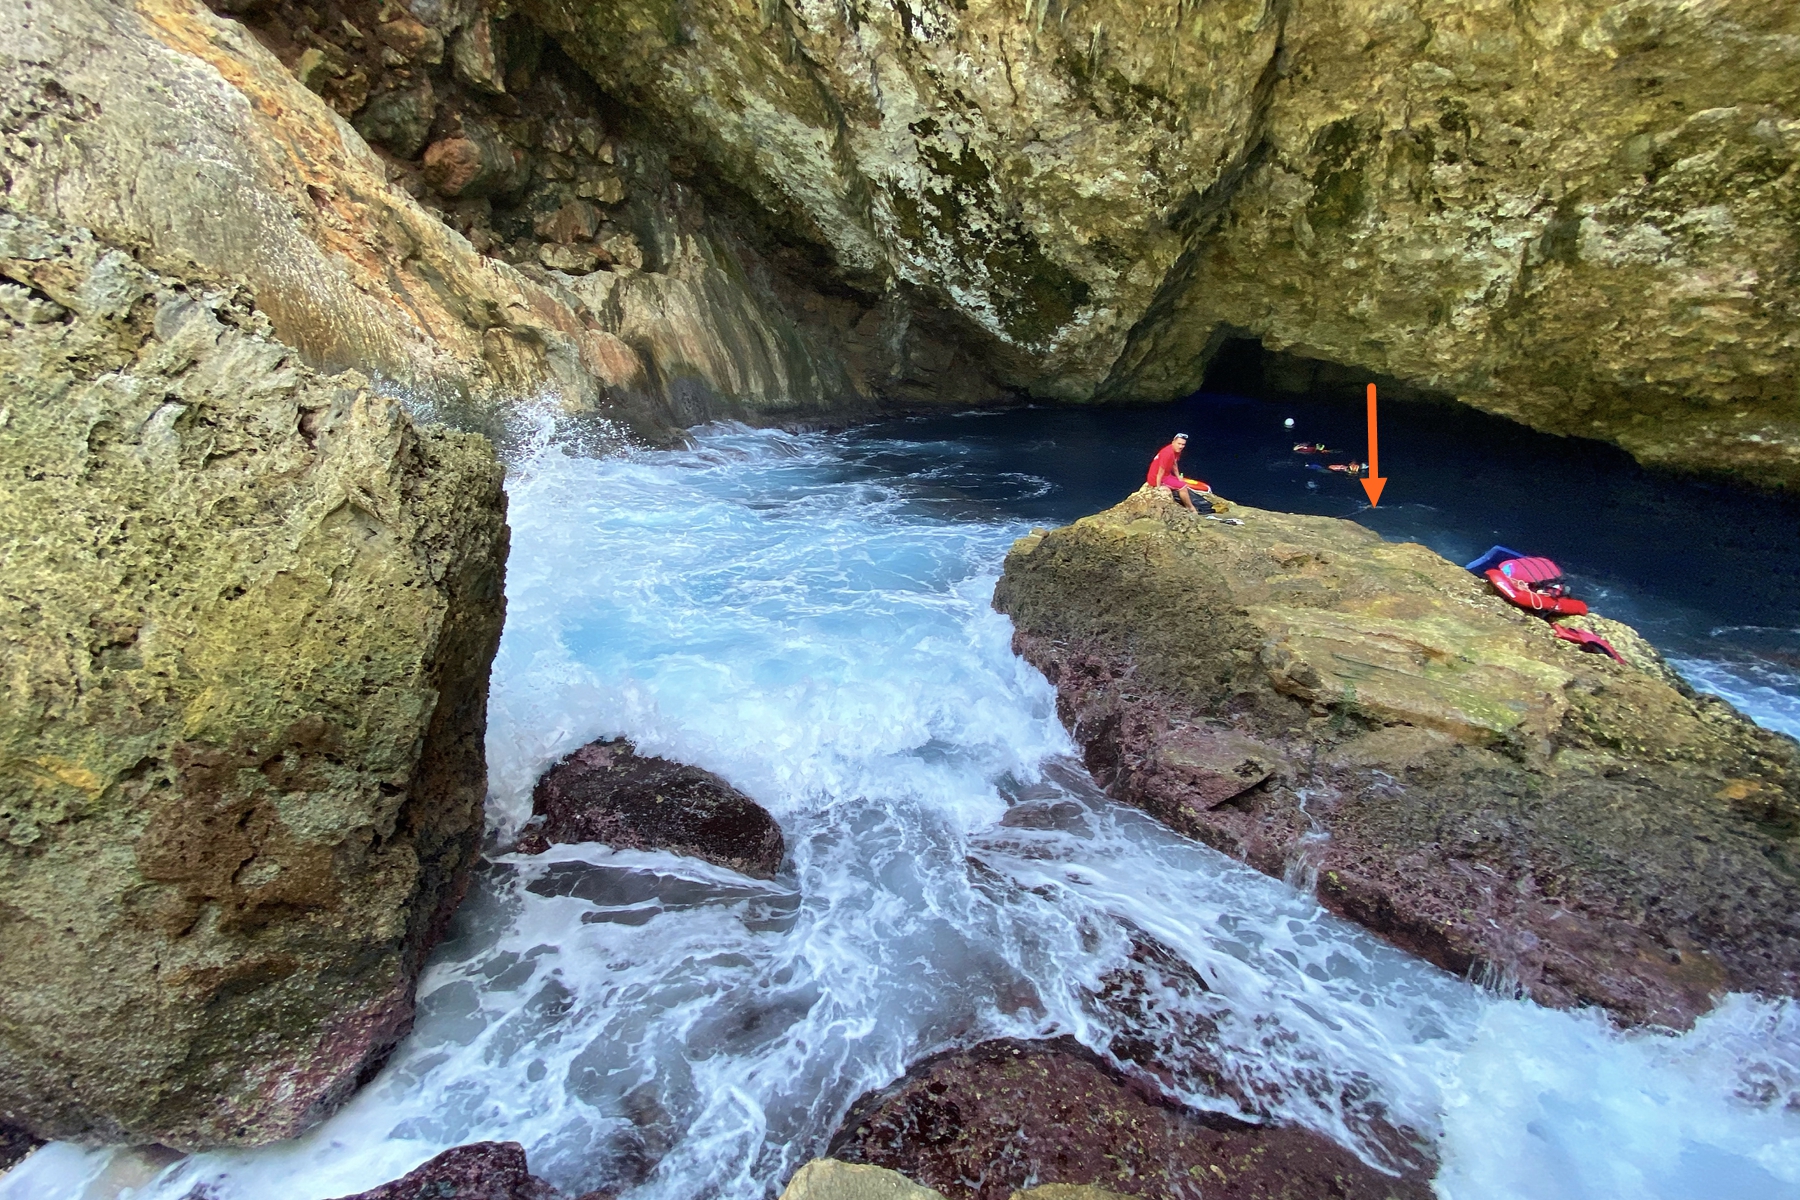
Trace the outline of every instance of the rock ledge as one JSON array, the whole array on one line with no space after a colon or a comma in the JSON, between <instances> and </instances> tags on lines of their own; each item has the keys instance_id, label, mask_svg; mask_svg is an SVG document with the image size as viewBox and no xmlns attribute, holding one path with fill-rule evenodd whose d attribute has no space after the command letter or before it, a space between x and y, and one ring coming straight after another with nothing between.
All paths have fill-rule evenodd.
<instances>
[{"instance_id":1,"label":"rock ledge","mask_svg":"<svg viewBox=\"0 0 1800 1200\"><path fill-rule=\"evenodd\" d=\"M1243 527L1192 518L1163 498L1141 492L1110 510L1017 543L993 601L1016 622L1015 648L1057 685L1060 711L1097 778L1115 797L1269 873L1313 881L1321 902L1447 969L1518 987L1547 1005L1600 1004L1625 1020L1683 1026L1726 990L1800 993L1800 747L1675 681L1648 645L1621 624L1605 626L1636 669L1558 641L1544 621L1508 605L1467 572L1417 544L1390 544L1353 522L1238 508Z\"/></svg>"}]
</instances>

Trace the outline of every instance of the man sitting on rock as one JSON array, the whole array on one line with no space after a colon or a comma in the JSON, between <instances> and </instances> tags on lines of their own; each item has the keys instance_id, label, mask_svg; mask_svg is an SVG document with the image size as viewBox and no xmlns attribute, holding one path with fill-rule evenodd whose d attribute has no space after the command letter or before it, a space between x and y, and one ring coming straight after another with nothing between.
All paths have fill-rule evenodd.
<instances>
[{"instance_id":1,"label":"man sitting on rock","mask_svg":"<svg viewBox=\"0 0 1800 1200\"><path fill-rule=\"evenodd\" d=\"M1168 445L1161 449L1154 458L1147 473L1147 486L1169 488L1180 502L1197 515L1198 511L1191 497L1189 485L1180 472L1180 456L1187 442L1187 434L1177 433Z\"/></svg>"}]
</instances>

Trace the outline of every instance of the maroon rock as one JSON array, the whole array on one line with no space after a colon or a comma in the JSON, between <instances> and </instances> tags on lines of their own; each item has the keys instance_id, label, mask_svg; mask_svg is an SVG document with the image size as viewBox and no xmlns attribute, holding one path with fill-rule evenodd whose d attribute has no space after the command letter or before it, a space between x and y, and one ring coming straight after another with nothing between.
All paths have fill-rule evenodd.
<instances>
[{"instance_id":1,"label":"maroon rock","mask_svg":"<svg viewBox=\"0 0 1800 1200\"><path fill-rule=\"evenodd\" d=\"M662 850L703 859L756 878L773 878L781 863L785 848L779 825L769 813L716 775L689 765L637 754L630 741L619 739L592 743L566 757L541 778L534 789L534 818L517 845L522 852L539 853L553 843L601 842L619 849Z\"/></svg>"},{"instance_id":2,"label":"maroon rock","mask_svg":"<svg viewBox=\"0 0 1800 1200\"><path fill-rule=\"evenodd\" d=\"M500 134L469 117L462 121L462 134L433 142L425 151L423 159L424 177L429 184L445 196L490 196L514 192L523 187L529 178L529 158L523 151L507 142Z\"/></svg>"},{"instance_id":3,"label":"maroon rock","mask_svg":"<svg viewBox=\"0 0 1800 1200\"><path fill-rule=\"evenodd\" d=\"M1091 1184L1148 1200L1250 1200L1425 1200L1432 1195L1429 1164L1418 1165L1397 1176L1386 1176L1322 1135L1296 1127L1253 1124L1175 1106L1146 1081L1128 1077L1070 1038L1047 1041L999 1040L927 1059L892 1086L859 1099L830 1146L831 1157L894 1169L954 1200L1006 1200L1014 1190L1046 1183Z\"/></svg>"},{"instance_id":4,"label":"maroon rock","mask_svg":"<svg viewBox=\"0 0 1800 1200\"><path fill-rule=\"evenodd\" d=\"M564 1194L550 1184L530 1174L523 1146L515 1142L481 1142L450 1148L401 1178L342 1200L563 1200ZM609 1194L594 1192L578 1200L613 1200Z\"/></svg>"},{"instance_id":5,"label":"maroon rock","mask_svg":"<svg viewBox=\"0 0 1800 1200\"><path fill-rule=\"evenodd\" d=\"M1262 735L1261 754L1282 769L1271 779L1260 762L1242 762L1246 785L1234 791L1222 774L1174 766L1170 749L1220 734L1199 710L1137 681L1130 657L1093 641L1043 639L1020 631L1013 648L1057 684L1059 713L1084 749L1085 764L1111 796L1151 814L1172 828L1279 878L1307 877L1324 906L1452 973L1491 982L1553 1007L1602 1006L1626 1022L1684 1027L1732 985L1750 991L1767 980L1734 980L1684 925L1685 912L1647 919L1639 894L1652 890L1608 864L1597 865L1536 830L1556 811L1536 798L1540 787L1525 768L1503 761L1471 770L1469 751L1431 748L1401 768L1385 763L1386 772L1333 761L1305 738ZM1401 786L1410 800L1404 807L1384 802ZM1626 803L1636 801L1627 779L1617 787Z\"/></svg>"}]
</instances>

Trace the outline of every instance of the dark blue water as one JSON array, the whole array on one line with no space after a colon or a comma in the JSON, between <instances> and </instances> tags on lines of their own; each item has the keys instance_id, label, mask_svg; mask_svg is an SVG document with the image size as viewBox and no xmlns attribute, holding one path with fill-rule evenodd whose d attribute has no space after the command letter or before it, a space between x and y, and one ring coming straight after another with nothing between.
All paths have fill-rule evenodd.
<instances>
[{"instance_id":1,"label":"dark blue water","mask_svg":"<svg viewBox=\"0 0 1800 1200\"><path fill-rule=\"evenodd\" d=\"M1061 524L1116 503L1141 483L1150 457L1178 430L1191 435L1182 468L1226 497L1257 507L1349 518L1395 541L1419 541L1456 562L1467 562L1495 543L1555 559L1594 611L1634 625L1664 651L1696 686L1721 693L1765 724L1800 737L1800 501L1648 472L1615 446L1541 433L1458 405L1382 401L1381 464L1388 481L1380 507L1371 507L1357 480L1308 467L1323 461L1366 460L1366 414L1361 404L1200 394L1170 406L1034 409L888 422L849 435L854 454L872 471L929 474L943 485L945 499L1046 524ZM1322 460L1292 452L1302 440L1345 452Z\"/></svg>"}]
</instances>

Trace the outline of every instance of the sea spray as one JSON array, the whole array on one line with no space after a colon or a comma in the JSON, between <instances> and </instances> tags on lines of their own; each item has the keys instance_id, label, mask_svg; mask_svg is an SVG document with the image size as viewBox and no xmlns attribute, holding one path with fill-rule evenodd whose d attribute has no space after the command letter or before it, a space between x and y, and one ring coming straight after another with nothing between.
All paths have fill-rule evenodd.
<instances>
[{"instance_id":1,"label":"sea spray","mask_svg":"<svg viewBox=\"0 0 1800 1200\"><path fill-rule=\"evenodd\" d=\"M50 1146L0 1184L6 1200L330 1198L389 1180L449 1145L489 1138L524 1142L535 1170L566 1189L625 1188L633 1200L766 1196L824 1143L856 1095L894 1079L917 1056L989 1037L1071 1033L1104 1053L1120 1036L1150 1039L1168 1087L1196 1106L1306 1124L1385 1164L1425 1150L1440 1156L1445 1197L1727 1196L1713 1182L1791 1193L1800 1168L1799 1031L1787 1005L1734 997L1688 1035L1618 1034L1598 1015L1550 1012L1455 979L1324 913L1309 897L1105 800L1078 767L1047 683L1010 653L1008 624L987 605L1002 554L1025 525L1006 516L1005 496L1044 486L1020 475L973 496L941 463L903 471L909 448L726 428L704 432L690 450L601 459L569 454L549 436L526 440L510 484L514 538L507 631L496 663L489 744L495 850L422 982L418 1025L383 1073L328 1122L293 1143L168 1160L149 1153ZM590 738L616 735L722 774L780 817L791 864L768 884L674 856L564 845L536 858L504 853L540 769ZM1105 980L1146 960L1160 964L1137 1007L1102 1000Z\"/></svg>"}]
</instances>

